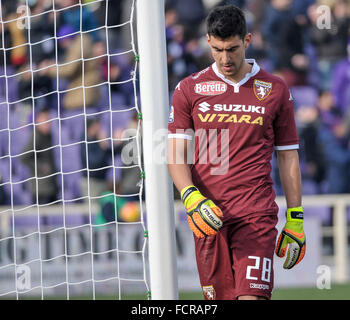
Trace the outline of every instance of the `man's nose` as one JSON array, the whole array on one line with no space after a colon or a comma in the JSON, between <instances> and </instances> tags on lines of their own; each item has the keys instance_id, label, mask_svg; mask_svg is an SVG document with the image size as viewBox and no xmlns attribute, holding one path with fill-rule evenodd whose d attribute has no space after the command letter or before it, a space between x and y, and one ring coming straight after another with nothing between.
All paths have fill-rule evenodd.
<instances>
[{"instance_id":1,"label":"man's nose","mask_svg":"<svg viewBox=\"0 0 350 320\"><path fill-rule=\"evenodd\" d=\"M229 53L225 51L223 51L222 58L222 62L225 64L227 64L231 62L231 59Z\"/></svg>"}]
</instances>

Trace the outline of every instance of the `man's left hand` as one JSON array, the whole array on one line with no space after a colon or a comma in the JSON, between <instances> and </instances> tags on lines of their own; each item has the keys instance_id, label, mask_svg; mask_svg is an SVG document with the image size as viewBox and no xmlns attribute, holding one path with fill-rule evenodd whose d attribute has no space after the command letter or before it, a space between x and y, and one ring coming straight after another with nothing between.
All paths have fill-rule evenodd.
<instances>
[{"instance_id":1,"label":"man's left hand","mask_svg":"<svg viewBox=\"0 0 350 320\"><path fill-rule=\"evenodd\" d=\"M279 237L276 248L276 254L280 257L284 257L287 252L287 257L283 266L286 269L290 269L300 262L303 258L305 254L306 248L306 242L305 235L303 229L303 207L297 207L295 208L288 208L286 214L286 219L287 221ZM288 251L287 251L287 247L289 244Z\"/></svg>"}]
</instances>

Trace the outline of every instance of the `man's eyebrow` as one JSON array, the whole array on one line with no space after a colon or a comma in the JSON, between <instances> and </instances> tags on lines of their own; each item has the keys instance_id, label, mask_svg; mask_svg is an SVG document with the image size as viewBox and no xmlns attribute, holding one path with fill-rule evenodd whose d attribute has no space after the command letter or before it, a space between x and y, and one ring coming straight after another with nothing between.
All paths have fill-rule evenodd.
<instances>
[{"instance_id":1,"label":"man's eyebrow","mask_svg":"<svg viewBox=\"0 0 350 320\"><path fill-rule=\"evenodd\" d=\"M222 49L221 49L213 45L212 44L212 48L219 51L220 50L224 50Z\"/></svg>"},{"instance_id":2,"label":"man's eyebrow","mask_svg":"<svg viewBox=\"0 0 350 320\"><path fill-rule=\"evenodd\" d=\"M230 47L226 49L219 48L213 45L212 44L212 48L216 50L223 51L225 50L228 51L238 48L239 48L239 45L237 45Z\"/></svg>"}]
</instances>

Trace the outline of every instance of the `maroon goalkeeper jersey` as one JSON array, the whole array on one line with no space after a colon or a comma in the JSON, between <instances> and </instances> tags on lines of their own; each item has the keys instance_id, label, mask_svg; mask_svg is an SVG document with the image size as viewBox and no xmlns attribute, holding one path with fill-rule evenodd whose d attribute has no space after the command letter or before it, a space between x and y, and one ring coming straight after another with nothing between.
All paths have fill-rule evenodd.
<instances>
[{"instance_id":1,"label":"maroon goalkeeper jersey","mask_svg":"<svg viewBox=\"0 0 350 320\"><path fill-rule=\"evenodd\" d=\"M272 75L261 69L253 59L246 59L248 63L252 64L252 71L245 76L238 84L227 79L219 72L215 63L207 68L186 78L179 83L174 91L169 119L169 138L181 138L195 141L194 156L190 165L194 184L198 187L202 194L211 199L224 211L224 222L231 218L259 214L277 214L278 209L272 185L270 160L271 161L273 150L281 150L298 149L299 145L295 122L292 97L288 88L282 79Z\"/></svg>"}]
</instances>

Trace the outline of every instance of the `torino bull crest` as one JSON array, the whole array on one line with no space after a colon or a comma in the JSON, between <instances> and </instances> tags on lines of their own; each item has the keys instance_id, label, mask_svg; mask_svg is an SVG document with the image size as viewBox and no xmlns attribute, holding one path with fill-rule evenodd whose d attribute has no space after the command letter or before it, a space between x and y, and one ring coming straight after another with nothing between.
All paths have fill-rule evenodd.
<instances>
[{"instance_id":1,"label":"torino bull crest","mask_svg":"<svg viewBox=\"0 0 350 320\"><path fill-rule=\"evenodd\" d=\"M265 82L260 80L256 80L255 78L253 88L255 96L261 101L268 97L272 89L272 83L270 82Z\"/></svg>"}]
</instances>

